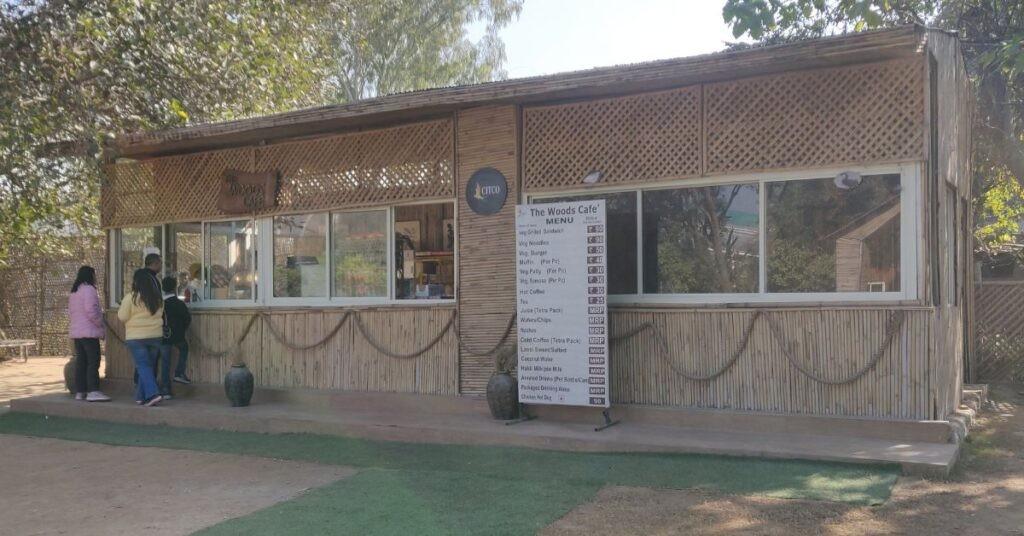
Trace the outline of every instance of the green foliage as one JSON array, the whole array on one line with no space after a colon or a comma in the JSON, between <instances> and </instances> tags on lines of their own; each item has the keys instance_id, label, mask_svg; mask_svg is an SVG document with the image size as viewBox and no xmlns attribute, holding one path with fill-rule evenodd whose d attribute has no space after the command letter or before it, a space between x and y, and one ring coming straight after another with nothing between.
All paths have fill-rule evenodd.
<instances>
[{"instance_id":1,"label":"green foliage","mask_svg":"<svg viewBox=\"0 0 1024 536\"><path fill-rule=\"evenodd\" d=\"M101 153L115 134L244 117L430 86L487 80L502 76L503 48L496 32L518 14L522 0L448 0L428 3L409 0L298 2L283 0L135 0L75 1L5 0L0 5L0 169L0 268L16 246L58 251L67 249L65 234L97 235ZM481 42L468 41L466 25L483 20L488 30ZM70 151L80 158L57 157Z\"/></svg>"},{"instance_id":2,"label":"green foliage","mask_svg":"<svg viewBox=\"0 0 1024 536\"><path fill-rule=\"evenodd\" d=\"M1008 232L1019 218L1019 189L1016 194L1006 188L1008 179L1024 186L1024 2L998 0L725 0L722 17L731 26L736 37L746 35L764 44L913 23L919 23L956 31L960 39L970 77L974 84L977 103L974 126L974 193L983 201L975 204L977 221L983 226L977 232L983 249L1007 245L1013 238ZM988 191L997 190L990 199Z\"/></svg>"},{"instance_id":3,"label":"green foliage","mask_svg":"<svg viewBox=\"0 0 1024 536\"><path fill-rule=\"evenodd\" d=\"M989 181L988 189L975 200L975 213L979 216L974 234L982 243L994 248L1014 242L1022 232L1020 223L1024 218L1024 187L1013 178L1004 167L991 170L992 176Z\"/></svg>"}]
</instances>

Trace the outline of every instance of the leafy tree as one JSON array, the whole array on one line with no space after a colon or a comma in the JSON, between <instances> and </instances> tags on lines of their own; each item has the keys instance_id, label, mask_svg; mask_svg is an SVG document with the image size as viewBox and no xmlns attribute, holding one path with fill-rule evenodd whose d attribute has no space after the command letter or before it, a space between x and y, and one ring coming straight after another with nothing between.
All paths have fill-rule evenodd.
<instances>
[{"instance_id":1,"label":"leafy tree","mask_svg":"<svg viewBox=\"0 0 1024 536\"><path fill-rule=\"evenodd\" d=\"M410 0L294 2L283 0L0 0L0 155L0 268L18 246L56 252L68 249L67 236L77 234L96 236L101 155L113 134L243 117L432 86L481 81L503 76L504 49L495 32L519 13L522 0L446 0L425 3ZM483 20L488 30L478 44L468 40L467 25ZM80 157L63 158L69 151Z\"/></svg>"},{"instance_id":2,"label":"leafy tree","mask_svg":"<svg viewBox=\"0 0 1024 536\"><path fill-rule=\"evenodd\" d=\"M913 23L926 24L958 32L978 102L976 122L974 126L974 154L975 208L981 228L978 237L987 248L996 248L1013 240L1012 234L1005 231L1014 227L1021 212L1007 209L1022 205L1021 189L1009 187L1008 179L1024 187L1024 2L1014 0L725 0L723 19L731 25L735 36L748 35L762 44Z\"/></svg>"}]
</instances>

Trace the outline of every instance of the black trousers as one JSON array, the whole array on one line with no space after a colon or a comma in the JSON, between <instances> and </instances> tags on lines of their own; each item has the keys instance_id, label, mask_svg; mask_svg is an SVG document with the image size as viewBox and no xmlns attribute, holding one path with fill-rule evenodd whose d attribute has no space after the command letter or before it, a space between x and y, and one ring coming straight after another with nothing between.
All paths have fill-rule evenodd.
<instances>
[{"instance_id":1,"label":"black trousers","mask_svg":"<svg viewBox=\"0 0 1024 536\"><path fill-rule=\"evenodd\" d=\"M99 390L100 344L98 338L80 338L74 339L75 357L75 392L80 393L86 393Z\"/></svg>"}]
</instances>

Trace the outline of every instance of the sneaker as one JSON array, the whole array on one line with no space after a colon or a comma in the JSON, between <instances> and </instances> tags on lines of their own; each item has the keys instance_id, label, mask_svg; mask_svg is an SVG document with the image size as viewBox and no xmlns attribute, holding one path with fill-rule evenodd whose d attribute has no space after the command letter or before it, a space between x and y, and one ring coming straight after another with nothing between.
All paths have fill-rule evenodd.
<instances>
[{"instance_id":1,"label":"sneaker","mask_svg":"<svg viewBox=\"0 0 1024 536\"><path fill-rule=\"evenodd\" d=\"M74 395L74 399L77 400L81 401L82 400L86 400L87 396L86 393L83 393L79 392L81 393L77 393Z\"/></svg>"},{"instance_id":2,"label":"sneaker","mask_svg":"<svg viewBox=\"0 0 1024 536\"><path fill-rule=\"evenodd\" d=\"M155 395L150 398L143 403L144 406L151 407L159 405L162 402L163 398L161 395Z\"/></svg>"},{"instance_id":3,"label":"sneaker","mask_svg":"<svg viewBox=\"0 0 1024 536\"><path fill-rule=\"evenodd\" d=\"M183 375L177 375L173 377L173 381L178 383L185 384L187 385L192 383L190 379L187 376Z\"/></svg>"},{"instance_id":4,"label":"sneaker","mask_svg":"<svg viewBox=\"0 0 1024 536\"><path fill-rule=\"evenodd\" d=\"M100 391L93 391L88 393L84 399L90 402L106 402L111 400L111 398Z\"/></svg>"},{"instance_id":5,"label":"sneaker","mask_svg":"<svg viewBox=\"0 0 1024 536\"><path fill-rule=\"evenodd\" d=\"M165 402L166 401L172 400L173 396L170 394L161 394L161 396Z\"/></svg>"}]
</instances>

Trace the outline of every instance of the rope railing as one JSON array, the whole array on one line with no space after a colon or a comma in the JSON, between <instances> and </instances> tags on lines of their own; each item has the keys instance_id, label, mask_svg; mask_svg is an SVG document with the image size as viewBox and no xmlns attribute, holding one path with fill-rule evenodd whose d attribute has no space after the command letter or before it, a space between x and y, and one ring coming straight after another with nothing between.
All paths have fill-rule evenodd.
<instances>
[{"instance_id":1,"label":"rope railing","mask_svg":"<svg viewBox=\"0 0 1024 536\"><path fill-rule=\"evenodd\" d=\"M645 322L622 333L610 336L609 341L613 344L621 343L646 331L652 332L657 345L657 354L675 374L692 381L705 382L713 380L732 368L748 347L758 319L763 318L767 323L773 338L781 347L788 363L800 373L814 381L828 385L839 385L851 383L861 378L876 366L904 324L905 311L893 311L886 323L886 331L881 343L872 353L868 361L853 374L842 379L826 378L805 367L793 354L793 345L786 341L776 320L766 313L755 310L743 331L738 345L720 367L709 373L703 375L682 370L671 357L668 340L657 325L652 322ZM424 355L439 343L449 331L453 331L460 349L468 354L479 357L492 355L507 342L511 335L516 321L516 314L512 314L502 335L493 347L485 352L478 352L468 349L463 340L457 324L458 314L456 309L437 335L424 346L414 351L402 353L388 348L368 331L358 311L347 311L332 329L319 340L308 344L298 344L290 341L277 329L269 313L263 312L252 314L241 334L228 348L221 351L213 351L197 333L190 331L190 338L204 356L219 359L239 350L257 321L262 318L272 336L285 347L297 351L311 350L325 345L334 338L348 320L354 318L356 331L378 352L393 359L413 359ZM125 339L104 319L108 331L123 345Z\"/></svg>"},{"instance_id":2,"label":"rope railing","mask_svg":"<svg viewBox=\"0 0 1024 536\"><path fill-rule=\"evenodd\" d=\"M622 334L610 336L610 341L614 343L621 342L648 330L652 331L658 344L658 354L669 366L675 374L693 381L710 381L723 374L733 366L749 344L750 337L755 326L756 321L761 315L761 311L756 311L750 319L744 331L739 344L737 348L720 368L706 375L699 375L686 372L677 367L676 363L669 355L668 342L658 327L650 322L646 322Z\"/></svg>"},{"instance_id":3,"label":"rope railing","mask_svg":"<svg viewBox=\"0 0 1024 536\"><path fill-rule=\"evenodd\" d=\"M777 323L770 315L757 311L752 316L742 336L737 348L719 369L703 376L685 372L679 369L669 354L668 343L660 329L654 323L646 322L621 334L610 336L611 342L616 343L626 340L648 330L652 331L658 346L658 354L669 366L675 374L694 381L710 381L723 374L733 366L749 344L749 341L758 318L764 318L774 339L782 348L787 361L800 373L816 382L828 385L839 385L851 383L859 379L875 367L902 327L905 319L905 311L899 310L892 313L886 323L886 331L881 344L871 355L867 363L850 376L840 379L830 379L816 374L799 363L792 353L792 346L785 340Z\"/></svg>"}]
</instances>

